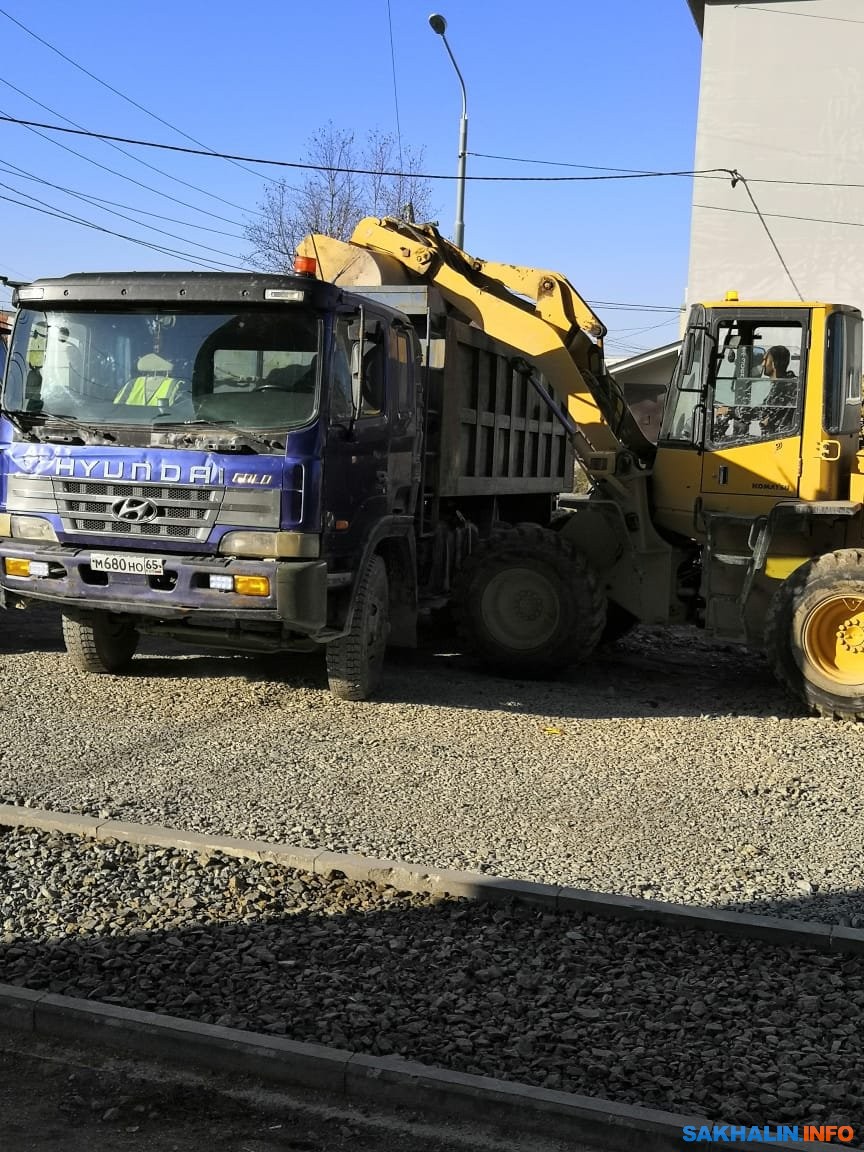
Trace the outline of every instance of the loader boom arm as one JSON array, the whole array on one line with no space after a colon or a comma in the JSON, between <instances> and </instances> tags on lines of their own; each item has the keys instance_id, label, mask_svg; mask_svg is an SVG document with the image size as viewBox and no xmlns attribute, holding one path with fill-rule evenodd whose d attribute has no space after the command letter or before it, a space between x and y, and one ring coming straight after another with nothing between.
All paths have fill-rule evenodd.
<instances>
[{"instance_id":1,"label":"loader boom arm","mask_svg":"<svg viewBox=\"0 0 864 1152\"><path fill-rule=\"evenodd\" d=\"M348 244L318 235L307 237L297 251L317 258L326 279L351 263L351 250L361 249L393 266L394 261L408 272L408 278L432 282L448 303L492 337L512 345L541 371L578 427L576 451L589 474L621 474L650 464L654 450L629 410L619 385L605 368L602 341L607 328L563 275L551 271L474 259L442 237L434 226L410 224L397 219L368 217L357 225Z\"/></svg>"}]
</instances>

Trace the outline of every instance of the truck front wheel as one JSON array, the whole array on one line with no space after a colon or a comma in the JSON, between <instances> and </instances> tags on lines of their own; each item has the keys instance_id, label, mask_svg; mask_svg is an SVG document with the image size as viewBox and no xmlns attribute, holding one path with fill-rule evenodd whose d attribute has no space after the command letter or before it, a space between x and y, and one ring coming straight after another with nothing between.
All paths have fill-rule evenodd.
<instances>
[{"instance_id":1,"label":"truck front wheel","mask_svg":"<svg viewBox=\"0 0 864 1152\"><path fill-rule=\"evenodd\" d=\"M775 595L766 625L765 644L767 654L778 680L813 711L823 716L849 720L864 720L864 550L842 549L816 558L801 566L786 579Z\"/></svg>"},{"instance_id":2,"label":"truck front wheel","mask_svg":"<svg viewBox=\"0 0 864 1152\"><path fill-rule=\"evenodd\" d=\"M357 591L351 628L346 635L328 644L326 648L326 661L329 687L334 696L347 700L365 700L374 693L380 681L389 631L389 590L386 566L382 556L374 555L361 576Z\"/></svg>"},{"instance_id":3,"label":"truck front wheel","mask_svg":"<svg viewBox=\"0 0 864 1152\"><path fill-rule=\"evenodd\" d=\"M554 532L529 523L495 533L474 552L463 567L454 590L456 615L462 635L473 649L495 671L507 675L535 677L547 676L590 656L597 645L605 625L606 602L588 563Z\"/></svg>"},{"instance_id":4,"label":"truck front wheel","mask_svg":"<svg viewBox=\"0 0 864 1152\"><path fill-rule=\"evenodd\" d=\"M84 672L100 674L115 674L127 669L137 649L140 634L132 625L114 614L106 612L93 612L74 617L63 615L62 626L65 645L73 666Z\"/></svg>"}]
</instances>

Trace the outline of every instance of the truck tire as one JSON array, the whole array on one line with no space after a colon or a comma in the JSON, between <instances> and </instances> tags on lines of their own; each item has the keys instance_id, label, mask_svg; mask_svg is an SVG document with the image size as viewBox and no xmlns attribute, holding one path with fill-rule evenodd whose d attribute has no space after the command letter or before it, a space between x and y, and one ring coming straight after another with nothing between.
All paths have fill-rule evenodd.
<instances>
[{"instance_id":1,"label":"truck tire","mask_svg":"<svg viewBox=\"0 0 864 1152\"><path fill-rule=\"evenodd\" d=\"M67 652L73 665L81 671L98 674L115 674L127 669L137 649L140 634L132 625L112 613L104 612L94 612L80 615L73 618L63 614L62 627L64 640Z\"/></svg>"},{"instance_id":2,"label":"truck tire","mask_svg":"<svg viewBox=\"0 0 864 1152\"><path fill-rule=\"evenodd\" d=\"M540 677L553 675L569 665L588 658L599 642L605 623L605 600L593 572L583 558L555 532L533 524L521 524L509 530L496 532L467 559L454 586L454 608L460 633L474 651L496 672L519 677Z\"/></svg>"},{"instance_id":3,"label":"truck tire","mask_svg":"<svg viewBox=\"0 0 864 1152\"><path fill-rule=\"evenodd\" d=\"M766 653L778 680L813 712L826 717L849 720L864 720L864 550L843 549L817 557L798 568L783 583L775 594L769 613L765 633Z\"/></svg>"},{"instance_id":4,"label":"truck tire","mask_svg":"<svg viewBox=\"0 0 864 1152\"><path fill-rule=\"evenodd\" d=\"M337 698L356 701L368 699L376 690L380 681L389 630L389 590L386 566L382 556L374 555L360 578L356 596L352 625L349 632L344 636L328 644L326 650L326 664L330 691Z\"/></svg>"}]
</instances>

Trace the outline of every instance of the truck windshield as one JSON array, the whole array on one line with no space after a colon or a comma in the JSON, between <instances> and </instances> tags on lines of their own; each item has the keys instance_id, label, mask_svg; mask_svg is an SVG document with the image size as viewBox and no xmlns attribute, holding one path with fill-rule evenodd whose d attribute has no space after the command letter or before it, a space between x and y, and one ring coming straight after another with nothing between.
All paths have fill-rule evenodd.
<instances>
[{"instance_id":1,"label":"truck windshield","mask_svg":"<svg viewBox=\"0 0 864 1152\"><path fill-rule=\"evenodd\" d=\"M236 424L255 429L287 429L308 423L317 409L319 351L322 327L314 314L301 310L252 310L236 313L43 311L24 308L19 315L9 351L9 366L3 396L4 409L27 416L64 416L95 425L126 425L158 427L185 422Z\"/></svg>"}]
</instances>

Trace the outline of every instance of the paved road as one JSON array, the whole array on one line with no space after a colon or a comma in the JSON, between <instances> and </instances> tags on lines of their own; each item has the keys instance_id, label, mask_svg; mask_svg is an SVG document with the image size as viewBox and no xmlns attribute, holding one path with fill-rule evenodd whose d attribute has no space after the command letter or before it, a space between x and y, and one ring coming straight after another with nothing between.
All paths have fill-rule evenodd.
<instances>
[{"instance_id":1,"label":"paved road","mask_svg":"<svg viewBox=\"0 0 864 1152\"><path fill-rule=\"evenodd\" d=\"M97 1050L7 1034L0 1038L0 1147L6 1152L385 1152L593 1152L583 1144L507 1139L466 1124L438 1124L416 1114L339 1106L321 1097L265 1091L249 1079L228 1081L211 1073L205 1078L151 1061L113 1056Z\"/></svg>"}]
</instances>

